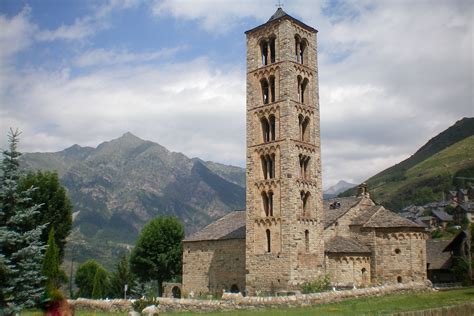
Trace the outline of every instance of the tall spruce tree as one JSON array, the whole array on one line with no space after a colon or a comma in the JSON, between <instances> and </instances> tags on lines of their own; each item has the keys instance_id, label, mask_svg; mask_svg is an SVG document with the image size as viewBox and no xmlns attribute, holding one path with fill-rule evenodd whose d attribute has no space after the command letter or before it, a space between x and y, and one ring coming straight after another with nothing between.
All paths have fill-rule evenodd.
<instances>
[{"instance_id":1,"label":"tall spruce tree","mask_svg":"<svg viewBox=\"0 0 474 316\"><path fill-rule=\"evenodd\" d=\"M19 168L19 158L21 154L17 149L20 131L11 129L8 136L9 148L3 151L3 159L1 163L0 186L0 276L1 283L0 288L0 308L7 314L16 313L25 308L33 306L38 300L43 290L43 282L44 278L41 274L41 268L43 260L43 252L45 247L40 238L45 225L36 226L34 220L38 215L39 205L27 206L34 187L23 191L18 191L18 184L21 174Z\"/></svg>"}]
</instances>

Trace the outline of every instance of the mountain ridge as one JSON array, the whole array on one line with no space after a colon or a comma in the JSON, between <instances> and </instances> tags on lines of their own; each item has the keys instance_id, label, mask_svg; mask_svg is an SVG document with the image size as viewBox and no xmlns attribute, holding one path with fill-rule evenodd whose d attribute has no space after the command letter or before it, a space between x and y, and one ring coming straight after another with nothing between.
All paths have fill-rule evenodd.
<instances>
[{"instance_id":1,"label":"mountain ridge","mask_svg":"<svg viewBox=\"0 0 474 316\"><path fill-rule=\"evenodd\" d=\"M373 197L379 203L393 209L398 210L409 204L429 202L428 199L441 199L444 192L456 186L456 178L465 175L474 175L474 161L469 159L474 155L474 118L465 117L457 121L451 126L432 138L408 158L380 172L366 180ZM352 188L343 192L338 196L347 196L354 195L356 189Z\"/></svg>"},{"instance_id":2,"label":"mountain ridge","mask_svg":"<svg viewBox=\"0 0 474 316\"><path fill-rule=\"evenodd\" d=\"M75 218L73 239L81 241L84 247L84 253L102 261L106 264L121 251L117 245L133 245L140 229L148 221L157 215L176 216L182 221L187 234L193 233L218 218L233 210L245 208L245 169L212 162L206 162L198 158L189 158L183 154L170 151L162 145L140 138L128 132L117 138L103 142L95 148L73 145L61 151L50 153L25 153L21 159L23 167L28 170L57 170L61 182L67 189L74 206ZM104 250L103 241L111 248ZM79 247L76 241L70 244Z\"/></svg>"}]
</instances>

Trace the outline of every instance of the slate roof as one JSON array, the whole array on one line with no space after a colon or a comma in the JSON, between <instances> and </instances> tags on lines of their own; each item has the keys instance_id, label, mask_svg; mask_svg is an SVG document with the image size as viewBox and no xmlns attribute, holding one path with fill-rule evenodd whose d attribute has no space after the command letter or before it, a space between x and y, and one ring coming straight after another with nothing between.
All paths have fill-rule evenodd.
<instances>
[{"instance_id":1,"label":"slate roof","mask_svg":"<svg viewBox=\"0 0 474 316\"><path fill-rule=\"evenodd\" d=\"M460 207L463 209L467 212L474 212L474 202L466 202L462 204L460 204Z\"/></svg>"},{"instance_id":2,"label":"slate roof","mask_svg":"<svg viewBox=\"0 0 474 316\"><path fill-rule=\"evenodd\" d=\"M249 30L245 32L246 34L250 32L252 32L261 28L272 22L277 21L281 19L289 19L303 27L312 31L317 32L317 30L312 27L307 25L299 20L289 15L280 7L279 7L266 23Z\"/></svg>"},{"instance_id":3,"label":"slate roof","mask_svg":"<svg viewBox=\"0 0 474 316\"><path fill-rule=\"evenodd\" d=\"M245 224L246 220L245 213L245 209L240 211L234 211L215 221L210 224L201 230L184 239L185 242L192 241L219 240L238 239L245 239Z\"/></svg>"},{"instance_id":4,"label":"slate roof","mask_svg":"<svg viewBox=\"0 0 474 316\"><path fill-rule=\"evenodd\" d=\"M451 222L453 221L453 217L444 211L442 210L438 210L434 209L431 211L433 215L439 219L444 222Z\"/></svg>"},{"instance_id":5,"label":"slate roof","mask_svg":"<svg viewBox=\"0 0 474 316\"><path fill-rule=\"evenodd\" d=\"M324 227L327 228L339 218L350 210L354 206L360 201L360 198L354 197L343 197L345 198L328 199L323 201L323 207L325 214L324 223ZM339 202L340 204L337 208L333 209L329 206L335 202Z\"/></svg>"},{"instance_id":6,"label":"slate roof","mask_svg":"<svg viewBox=\"0 0 474 316\"><path fill-rule=\"evenodd\" d=\"M370 249L356 240L347 238L340 236L336 236L331 239L325 244L325 251L329 253L371 253Z\"/></svg>"},{"instance_id":7,"label":"slate roof","mask_svg":"<svg viewBox=\"0 0 474 316\"><path fill-rule=\"evenodd\" d=\"M452 264L451 256L449 252L444 252L444 249L449 245L451 241L447 240L435 240L431 239L426 241L426 246L427 264L429 264L428 269L431 270L449 269Z\"/></svg>"},{"instance_id":8,"label":"slate roof","mask_svg":"<svg viewBox=\"0 0 474 316\"><path fill-rule=\"evenodd\" d=\"M373 205L375 206L371 206L366 209L357 217L353 219L352 224L353 225L362 225L366 223L373 215L383 207L379 205Z\"/></svg>"},{"instance_id":9,"label":"slate roof","mask_svg":"<svg viewBox=\"0 0 474 316\"><path fill-rule=\"evenodd\" d=\"M395 213L385 209L384 207L381 207L361 226L369 228L396 228L400 227L409 228L423 228L423 227L412 221L402 217Z\"/></svg>"}]
</instances>

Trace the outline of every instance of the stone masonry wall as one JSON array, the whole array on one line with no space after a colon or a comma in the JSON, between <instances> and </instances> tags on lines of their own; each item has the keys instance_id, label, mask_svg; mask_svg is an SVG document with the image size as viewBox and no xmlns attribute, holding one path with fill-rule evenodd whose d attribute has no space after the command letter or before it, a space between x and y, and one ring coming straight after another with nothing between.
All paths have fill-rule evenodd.
<instances>
[{"instance_id":1,"label":"stone masonry wall","mask_svg":"<svg viewBox=\"0 0 474 316\"><path fill-rule=\"evenodd\" d=\"M326 271L330 276L331 284L335 286L366 286L370 284L370 256L358 255L329 254L326 261Z\"/></svg>"},{"instance_id":2,"label":"stone masonry wall","mask_svg":"<svg viewBox=\"0 0 474 316\"><path fill-rule=\"evenodd\" d=\"M426 236L424 232L408 231L395 231L392 229L378 229L375 234L375 239L373 244L374 254L372 260L374 260L374 264L372 272L373 280L378 283L387 282L404 282L421 281L426 279Z\"/></svg>"},{"instance_id":3,"label":"stone masonry wall","mask_svg":"<svg viewBox=\"0 0 474 316\"><path fill-rule=\"evenodd\" d=\"M224 290L230 290L231 286L235 284L241 292L245 287L245 240L241 239L234 239L232 240L204 241L194 242L184 242L183 248L183 295L188 295L192 292L196 295L212 294L220 296Z\"/></svg>"}]
</instances>

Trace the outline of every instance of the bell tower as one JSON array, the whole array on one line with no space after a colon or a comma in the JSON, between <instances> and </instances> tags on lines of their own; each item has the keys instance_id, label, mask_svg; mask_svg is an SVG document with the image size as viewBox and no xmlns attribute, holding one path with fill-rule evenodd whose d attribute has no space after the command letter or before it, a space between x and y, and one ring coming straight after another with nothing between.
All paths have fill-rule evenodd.
<instances>
[{"instance_id":1,"label":"bell tower","mask_svg":"<svg viewBox=\"0 0 474 316\"><path fill-rule=\"evenodd\" d=\"M246 288L251 295L258 291L267 292L295 290L303 282L312 280L324 271L324 260L322 186L321 176L319 107L316 30L285 13L282 9L278 8L274 15L264 24L247 31L247 77L246 126L247 130L246 235Z\"/></svg>"}]
</instances>

